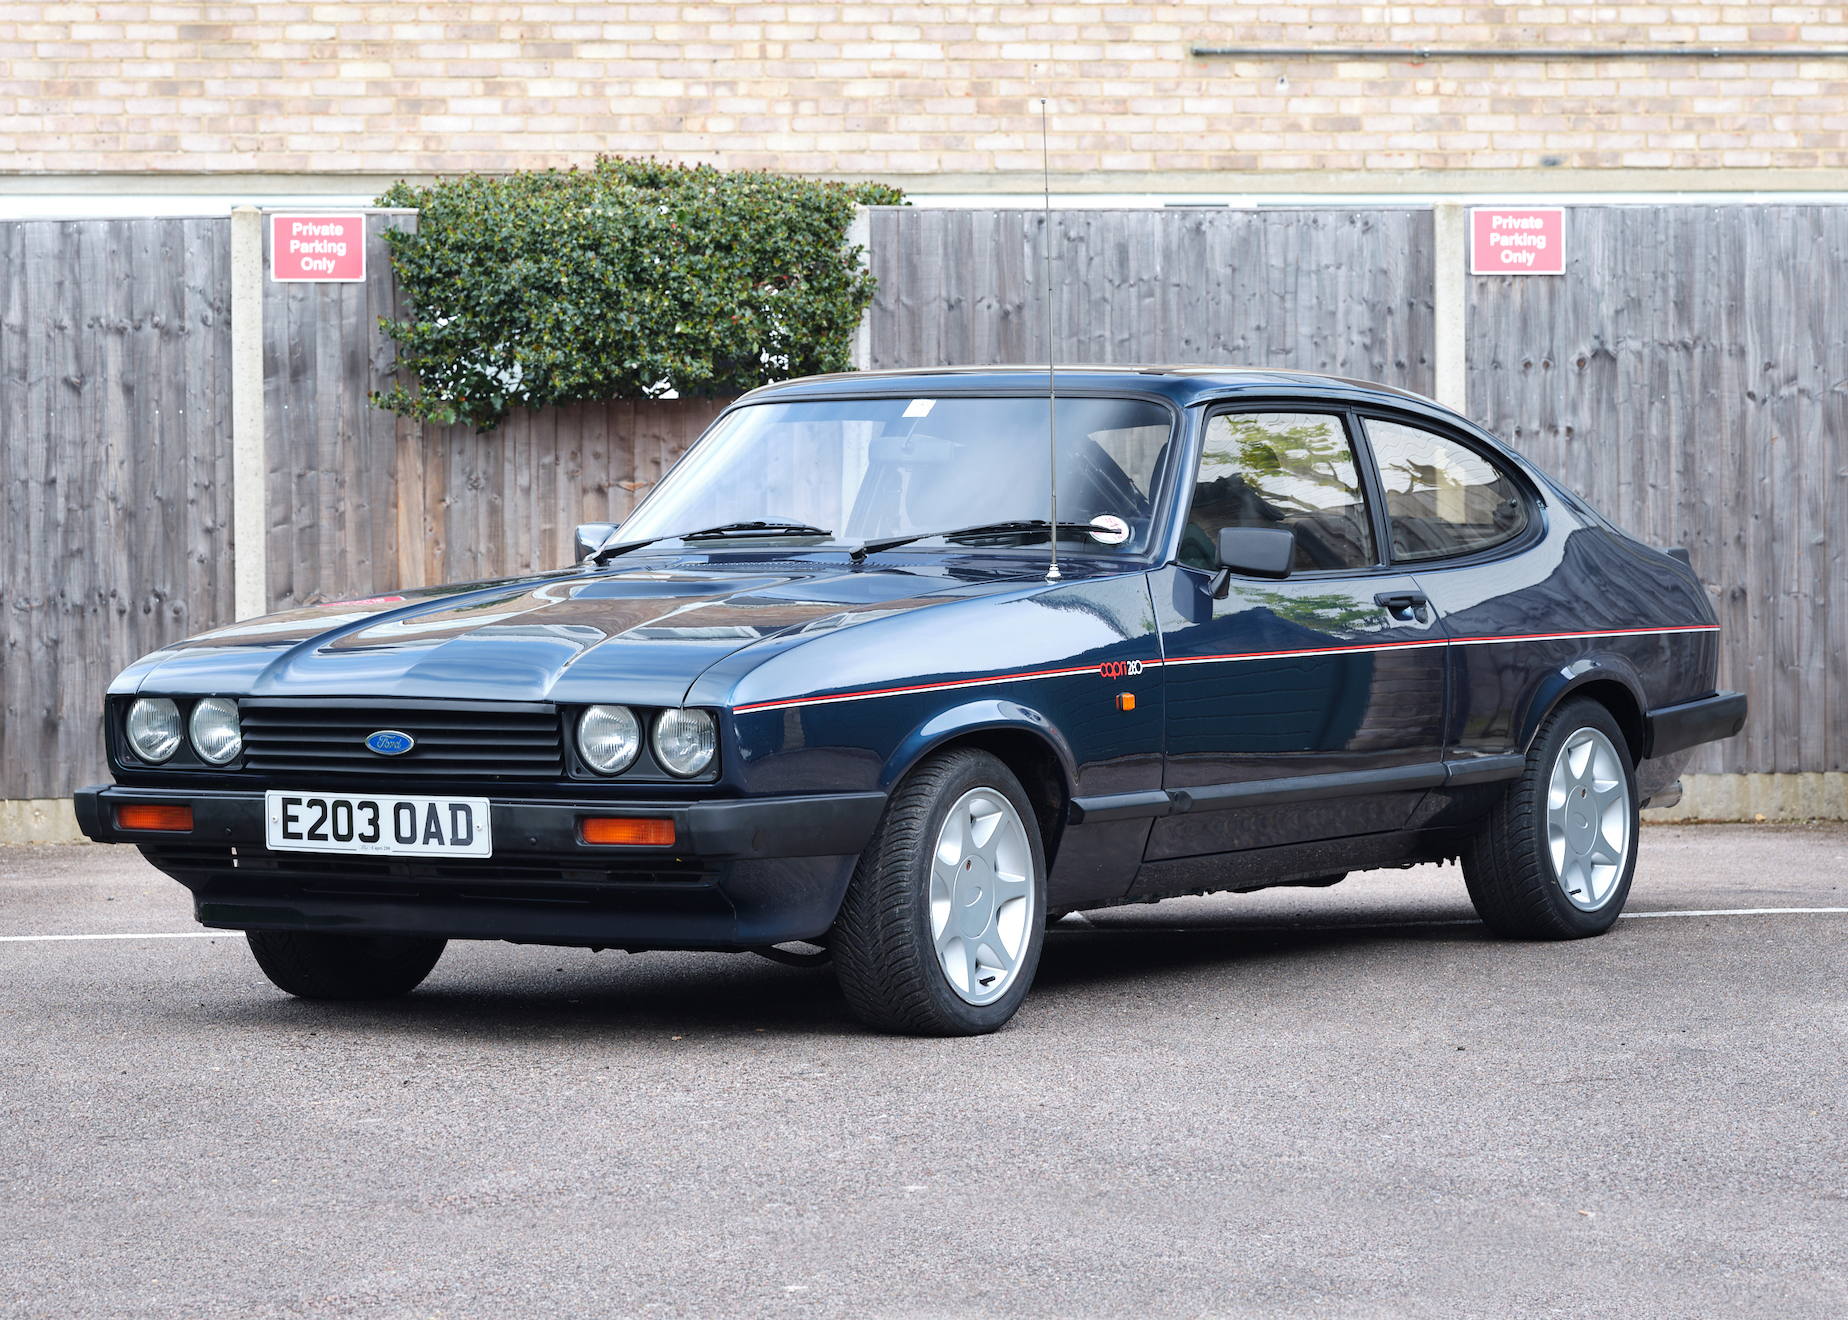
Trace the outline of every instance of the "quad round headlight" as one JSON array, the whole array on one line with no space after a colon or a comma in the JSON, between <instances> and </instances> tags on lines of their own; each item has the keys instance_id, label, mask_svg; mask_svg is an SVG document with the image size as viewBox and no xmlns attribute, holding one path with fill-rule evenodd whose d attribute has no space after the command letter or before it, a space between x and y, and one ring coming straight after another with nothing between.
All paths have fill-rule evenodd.
<instances>
[{"instance_id":1,"label":"quad round headlight","mask_svg":"<svg viewBox=\"0 0 1848 1320\"><path fill-rule=\"evenodd\" d=\"M662 712L655 722L652 741L655 758L664 769L680 778L698 774L712 762L716 749L716 730L711 716L706 711L695 709L669 709Z\"/></svg>"},{"instance_id":2,"label":"quad round headlight","mask_svg":"<svg viewBox=\"0 0 1848 1320\"><path fill-rule=\"evenodd\" d=\"M192 745L200 758L212 765L223 765L237 757L243 748L237 704L228 698L212 697L201 700L194 705L188 722Z\"/></svg>"},{"instance_id":3,"label":"quad round headlight","mask_svg":"<svg viewBox=\"0 0 1848 1320\"><path fill-rule=\"evenodd\" d=\"M634 713L626 706L594 705L585 709L579 719L577 736L579 753L593 770L606 775L619 774L633 764L641 748L641 727Z\"/></svg>"},{"instance_id":4,"label":"quad round headlight","mask_svg":"<svg viewBox=\"0 0 1848 1320\"><path fill-rule=\"evenodd\" d=\"M159 764L169 760L179 746L182 738L181 720L175 703L169 698L139 698L130 707L126 726L129 742L136 756L146 763Z\"/></svg>"}]
</instances>

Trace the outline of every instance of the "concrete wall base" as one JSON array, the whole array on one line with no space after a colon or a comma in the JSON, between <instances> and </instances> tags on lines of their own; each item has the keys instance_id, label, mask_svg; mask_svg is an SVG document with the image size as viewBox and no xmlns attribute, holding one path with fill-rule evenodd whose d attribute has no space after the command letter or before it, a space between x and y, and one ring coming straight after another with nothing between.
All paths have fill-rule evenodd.
<instances>
[{"instance_id":1,"label":"concrete wall base","mask_svg":"<svg viewBox=\"0 0 1848 1320\"><path fill-rule=\"evenodd\" d=\"M1684 797L1675 808L1642 812L1645 822L1670 823L1692 821L1753 821L1848 820L1848 774L1837 772L1814 773L1683 775Z\"/></svg>"},{"instance_id":2,"label":"concrete wall base","mask_svg":"<svg viewBox=\"0 0 1848 1320\"><path fill-rule=\"evenodd\" d=\"M1733 821L1848 820L1848 773L1683 775L1684 797L1675 808L1643 812L1645 822ZM70 799L0 800L0 844L57 843L84 843Z\"/></svg>"},{"instance_id":3,"label":"concrete wall base","mask_svg":"<svg viewBox=\"0 0 1848 1320\"><path fill-rule=\"evenodd\" d=\"M80 843L86 840L78 826L71 799L66 798L54 799L34 799L0 800L0 844L59 843Z\"/></svg>"}]
</instances>

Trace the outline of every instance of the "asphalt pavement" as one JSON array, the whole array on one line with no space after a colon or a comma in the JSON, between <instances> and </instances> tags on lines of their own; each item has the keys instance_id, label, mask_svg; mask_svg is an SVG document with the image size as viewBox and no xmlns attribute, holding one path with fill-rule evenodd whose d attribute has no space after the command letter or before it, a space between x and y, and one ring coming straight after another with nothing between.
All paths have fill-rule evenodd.
<instances>
[{"instance_id":1,"label":"asphalt pavement","mask_svg":"<svg viewBox=\"0 0 1848 1320\"><path fill-rule=\"evenodd\" d=\"M198 936L185 892L125 848L0 847L0 1316L897 1316L1838 1316L1848 1312L1848 1187L1842 1078L1848 1018L1848 827L1648 827L1628 917L1603 939L1557 944L1503 943L1476 924L1455 866L1371 873L1325 891L1283 890L1100 911L1053 928L1034 995L1001 1034L951 1041L878 1037L851 1020L828 972L787 968L747 955L621 954L454 943L420 992L384 1005L309 1005L272 989L237 935Z\"/></svg>"}]
</instances>

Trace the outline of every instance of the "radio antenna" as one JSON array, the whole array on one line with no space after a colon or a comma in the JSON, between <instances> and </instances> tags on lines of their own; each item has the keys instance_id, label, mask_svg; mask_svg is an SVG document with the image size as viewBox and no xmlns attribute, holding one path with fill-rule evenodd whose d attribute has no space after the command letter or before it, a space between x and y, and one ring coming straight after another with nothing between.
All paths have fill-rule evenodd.
<instances>
[{"instance_id":1,"label":"radio antenna","mask_svg":"<svg viewBox=\"0 0 1848 1320\"><path fill-rule=\"evenodd\" d=\"M1057 558L1057 534L1056 387L1052 286L1052 220L1050 208L1048 110L1047 99L1042 97L1042 154L1044 199L1045 305L1048 365L1049 399L1048 411L1050 498L1050 526L1049 541L1051 557L1046 579L1050 583L1061 579Z\"/></svg>"}]
</instances>

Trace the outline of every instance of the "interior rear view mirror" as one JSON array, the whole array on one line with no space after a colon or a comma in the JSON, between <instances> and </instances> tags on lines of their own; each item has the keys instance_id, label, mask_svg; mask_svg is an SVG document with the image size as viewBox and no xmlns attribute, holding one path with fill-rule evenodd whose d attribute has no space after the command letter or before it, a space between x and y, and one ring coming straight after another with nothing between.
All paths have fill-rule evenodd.
<instances>
[{"instance_id":1,"label":"interior rear view mirror","mask_svg":"<svg viewBox=\"0 0 1848 1320\"><path fill-rule=\"evenodd\" d=\"M930 465L947 465L956 460L956 448L953 442L943 438L921 435L899 437L885 436L875 438L869 443L868 461L873 464Z\"/></svg>"}]
</instances>

